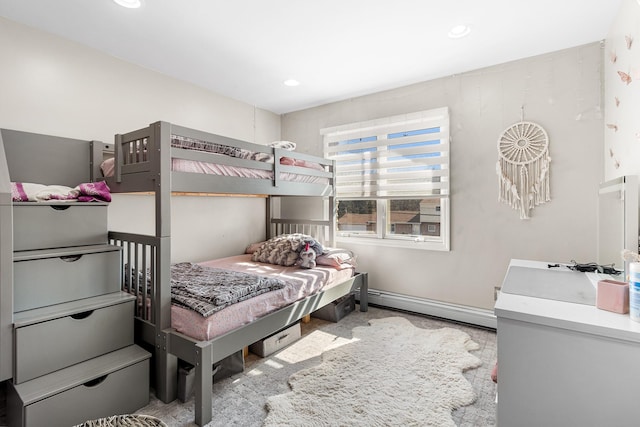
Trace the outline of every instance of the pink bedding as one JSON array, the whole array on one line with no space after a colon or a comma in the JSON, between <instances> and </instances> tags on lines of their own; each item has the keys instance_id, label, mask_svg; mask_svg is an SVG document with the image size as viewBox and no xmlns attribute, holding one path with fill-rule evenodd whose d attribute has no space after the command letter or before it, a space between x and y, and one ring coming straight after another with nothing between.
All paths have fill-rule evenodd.
<instances>
[{"instance_id":1,"label":"pink bedding","mask_svg":"<svg viewBox=\"0 0 640 427\"><path fill-rule=\"evenodd\" d=\"M272 179L273 175L271 171L218 164L179 159L172 159L172 170L180 172L209 174L250 178L263 179ZM326 183L328 179L320 177L282 172L280 178L287 181L310 183Z\"/></svg>"},{"instance_id":2,"label":"pink bedding","mask_svg":"<svg viewBox=\"0 0 640 427\"><path fill-rule=\"evenodd\" d=\"M234 304L206 318L191 310L172 305L172 327L182 333L196 339L206 341L230 331L278 309L317 292L321 289L326 289L342 282L353 276L353 269L338 270L331 267L317 267L313 269L302 269L296 266L290 267L253 262L250 254L236 256L199 263L206 266L229 269L276 277L287 282L287 286L281 289L265 293L251 299Z\"/></svg>"},{"instance_id":3,"label":"pink bedding","mask_svg":"<svg viewBox=\"0 0 640 427\"><path fill-rule=\"evenodd\" d=\"M272 171L234 166L173 158L172 161L172 171L182 172L206 174L261 179L272 179L273 175ZM308 183L325 183L329 181L326 178L292 173L286 173L282 172L279 177L285 181ZM294 166L305 167L318 170L323 170L322 166L314 163L283 157L280 164ZM105 177L113 176L114 168L114 157L104 161L101 166L103 173Z\"/></svg>"}]
</instances>

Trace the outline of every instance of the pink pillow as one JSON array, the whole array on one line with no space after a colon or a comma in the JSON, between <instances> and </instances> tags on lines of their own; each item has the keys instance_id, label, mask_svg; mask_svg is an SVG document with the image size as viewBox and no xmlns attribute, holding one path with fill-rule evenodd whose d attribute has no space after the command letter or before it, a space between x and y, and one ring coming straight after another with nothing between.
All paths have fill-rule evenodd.
<instances>
[{"instance_id":1,"label":"pink pillow","mask_svg":"<svg viewBox=\"0 0 640 427\"><path fill-rule=\"evenodd\" d=\"M351 251L345 249L331 248L324 248L324 253L316 258L316 264L333 267L339 270L349 268L353 268L357 266L355 257Z\"/></svg>"},{"instance_id":2,"label":"pink pillow","mask_svg":"<svg viewBox=\"0 0 640 427\"><path fill-rule=\"evenodd\" d=\"M102 163L100 167L104 177L109 177L113 176L113 174L115 166L115 158L112 157L107 159L103 162Z\"/></svg>"},{"instance_id":3,"label":"pink pillow","mask_svg":"<svg viewBox=\"0 0 640 427\"><path fill-rule=\"evenodd\" d=\"M291 158L292 157L280 157L280 164L284 165L302 167L318 170L325 170L321 164L313 162L309 162L304 160Z\"/></svg>"}]
</instances>

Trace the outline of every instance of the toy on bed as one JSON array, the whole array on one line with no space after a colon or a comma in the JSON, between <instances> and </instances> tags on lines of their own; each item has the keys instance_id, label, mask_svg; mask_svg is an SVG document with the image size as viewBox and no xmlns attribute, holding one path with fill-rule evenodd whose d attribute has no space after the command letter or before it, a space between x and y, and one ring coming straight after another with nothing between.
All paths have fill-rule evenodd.
<instances>
[{"instance_id":1,"label":"toy on bed","mask_svg":"<svg viewBox=\"0 0 640 427\"><path fill-rule=\"evenodd\" d=\"M307 243L304 249L301 251L299 256L300 260L300 267L310 269L316 267L316 252L311 248L309 243Z\"/></svg>"},{"instance_id":2,"label":"toy on bed","mask_svg":"<svg viewBox=\"0 0 640 427\"><path fill-rule=\"evenodd\" d=\"M298 233L280 235L268 240L260 245L251 257L253 261L286 266L298 265L302 268L314 268L316 265L316 257L323 254L323 248L321 244L311 236Z\"/></svg>"},{"instance_id":3,"label":"toy on bed","mask_svg":"<svg viewBox=\"0 0 640 427\"><path fill-rule=\"evenodd\" d=\"M318 266L328 266L339 270L348 269L353 269L357 266L356 261L356 256L349 250L341 248L334 248L321 245L312 236L297 233L279 235L267 241L253 243L247 246L245 253L252 254L252 261L263 262L286 266L296 265L302 268L314 268Z\"/></svg>"}]
</instances>

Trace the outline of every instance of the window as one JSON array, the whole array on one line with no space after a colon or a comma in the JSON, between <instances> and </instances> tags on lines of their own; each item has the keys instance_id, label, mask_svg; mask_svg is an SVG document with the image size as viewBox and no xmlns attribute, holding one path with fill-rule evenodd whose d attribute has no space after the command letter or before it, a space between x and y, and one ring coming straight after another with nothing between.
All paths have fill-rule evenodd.
<instances>
[{"instance_id":1,"label":"window","mask_svg":"<svg viewBox=\"0 0 640 427\"><path fill-rule=\"evenodd\" d=\"M323 129L325 156L336 161L335 193L337 204L337 240L367 240L375 244L439 250L449 250L449 125L448 107Z\"/></svg>"}]
</instances>

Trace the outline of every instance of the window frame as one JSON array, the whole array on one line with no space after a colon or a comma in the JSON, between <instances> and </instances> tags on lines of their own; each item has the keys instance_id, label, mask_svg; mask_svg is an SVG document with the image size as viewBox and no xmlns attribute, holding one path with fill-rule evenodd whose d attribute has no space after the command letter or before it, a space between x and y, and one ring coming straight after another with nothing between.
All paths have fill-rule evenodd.
<instances>
[{"instance_id":1,"label":"window frame","mask_svg":"<svg viewBox=\"0 0 640 427\"><path fill-rule=\"evenodd\" d=\"M450 251L450 144L448 107L435 109L327 128L321 130L324 142L325 157L335 157L336 148L329 150L329 144L335 144L335 137L342 134L380 135L384 133L386 137L380 141L379 147L387 148L392 140L389 135L406 125L403 131L409 133L421 126L432 127L434 122L438 124L440 137L438 141L444 148L439 149L440 166L437 180L432 178L431 183L442 186L436 190L432 189L424 193L408 194L393 194L385 193L385 196L372 195L360 197L352 197L335 194L337 204L341 200L375 200L377 224L375 233L361 233L350 231L339 231L334 223L336 241L341 243L370 244L380 246L442 251ZM390 216L389 208L391 199L425 199L428 198L440 198L440 236L406 234L390 233L391 225L386 222ZM335 170L339 171L339 166L337 161ZM363 140L369 136L363 136Z\"/></svg>"}]
</instances>

